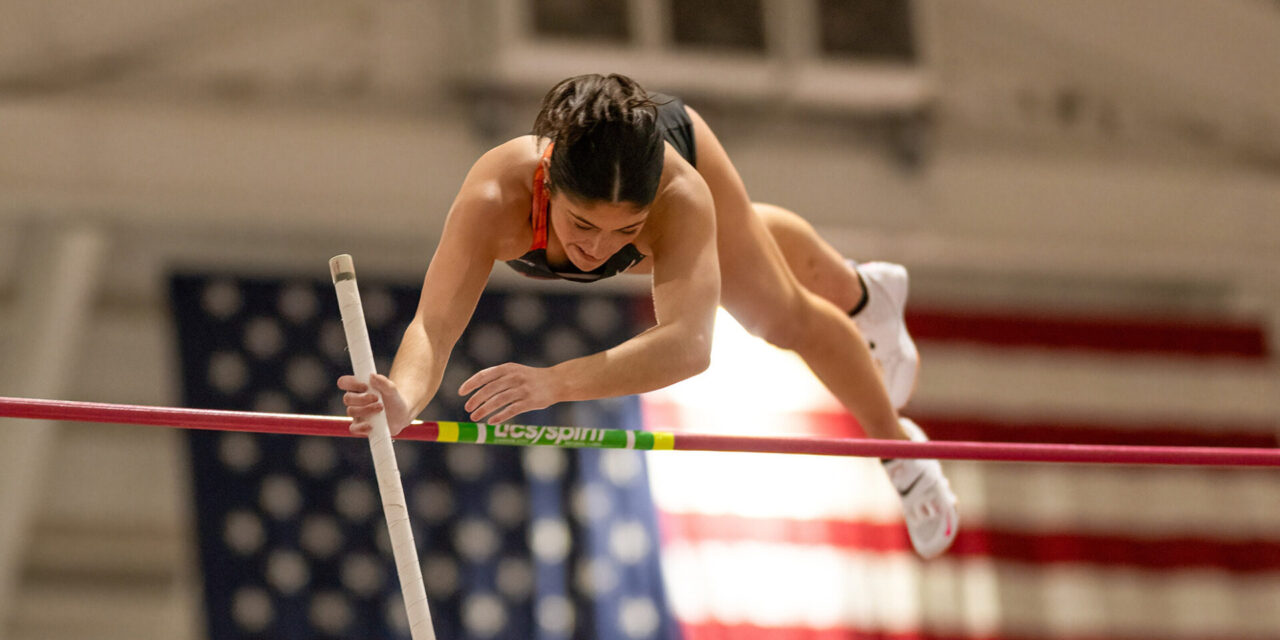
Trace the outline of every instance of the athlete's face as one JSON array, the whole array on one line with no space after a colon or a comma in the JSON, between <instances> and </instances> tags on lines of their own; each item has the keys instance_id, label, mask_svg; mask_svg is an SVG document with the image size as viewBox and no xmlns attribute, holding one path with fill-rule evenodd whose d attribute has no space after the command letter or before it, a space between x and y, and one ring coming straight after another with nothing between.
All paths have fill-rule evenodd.
<instances>
[{"instance_id":1,"label":"athlete's face","mask_svg":"<svg viewBox=\"0 0 1280 640\"><path fill-rule=\"evenodd\" d=\"M582 201L558 192L550 197L550 223L553 231L565 250L567 258L580 270L589 271L596 269L626 245L634 240L643 227L648 216L648 208L637 208L633 203L613 203L597 201Z\"/></svg>"}]
</instances>

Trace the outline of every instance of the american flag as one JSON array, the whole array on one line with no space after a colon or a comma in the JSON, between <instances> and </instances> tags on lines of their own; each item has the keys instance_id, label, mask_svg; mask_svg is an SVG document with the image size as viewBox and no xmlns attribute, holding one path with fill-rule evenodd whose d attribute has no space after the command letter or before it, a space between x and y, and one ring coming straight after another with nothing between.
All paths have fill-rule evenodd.
<instances>
[{"instance_id":1,"label":"american flag","mask_svg":"<svg viewBox=\"0 0 1280 640\"><path fill-rule=\"evenodd\" d=\"M793 456L681 453L652 456L650 469L663 530L665 567L675 614L692 640L1167 640L1232 640L1280 638L1280 472L1274 470L943 462L961 504L961 533L947 556L921 561L910 550L897 498L876 461ZM915 418L935 439L1152 445L1276 447L1280 391L1264 324L1249 319L1044 315L946 310L908 313L924 361L919 391L904 413ZM644 398L651 425L705 432L850 436L860 429L794 356L768 347L722 315L709 372Z\"/></svg>"},{"instance_id":2,"label":"american flag","mask_svg":"<svg viewBox=\"0 0 1280 640\"><path fill-rule=\"evenodd\" d=\"M668 639L679 635L668 609L658 562L658 535L643 456L635 452L493 447L400 442L395 445L437 635L442 639ZM409 638L367 444L363 440L193 431L189 436L208 631L211 640L314 638ZM334 293L328 281L258 279L232 276L180 275L171 279L171 296L181 352L185 404L190 407L339 415L344 411L334 381L350 368ZM456 347L440 393L424 414L432 420L467 419L455 390L474 370L507 361L543 366L612 346L649 326L644 303L624 294L578 295L489 292L481 299L472 323ZM416 287L362 282L362 298L379 371L385 372L418 302ZM564 405L519 416L520 423L635 428L641 423L637 398Z\"/></svg>"}]
</instances>

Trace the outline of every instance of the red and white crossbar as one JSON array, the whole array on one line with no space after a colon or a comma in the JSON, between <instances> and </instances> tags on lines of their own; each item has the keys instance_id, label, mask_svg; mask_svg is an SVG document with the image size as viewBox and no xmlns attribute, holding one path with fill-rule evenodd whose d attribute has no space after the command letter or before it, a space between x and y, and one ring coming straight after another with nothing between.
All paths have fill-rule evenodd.
<instances>
[{"instance_id":1,"label":"red and white crossbar","mask_svg":"<svg viewBox=\"0 0 1280 640\"><path fill-rule=\"evenodd\" d=\"M431 421L416 421L396 438L402 440L574 448L628 448L632 449L737 452L891 458L927 458L984 461L1161 465L1280 467L1280 448L1138 446L954 441L910 442L878 439L723 435L674 432ZM156 426L175 428L319 436L349 436L350 418L335 417L0 397L0 417Z\"/></svg>"}]
</instances>

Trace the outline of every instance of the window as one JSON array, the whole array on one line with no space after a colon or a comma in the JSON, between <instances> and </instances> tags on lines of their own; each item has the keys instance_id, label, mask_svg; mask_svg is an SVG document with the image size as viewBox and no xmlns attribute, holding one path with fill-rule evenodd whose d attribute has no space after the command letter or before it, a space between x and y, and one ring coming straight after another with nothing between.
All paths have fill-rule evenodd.
<instances>
[{"instance_id":1,"label":"window","mask_svg":"<svg viewBox=\"0 0 1280 640\"><path fill-rule=\"evenodd\" d=\"M700 47L752 52L761 52L765 49L764 18L760 0L670 0L670 17L673 43L683 47Z\"/></svg>"},{"instance_id":2,"label":"window","mask_svg":"<svg viewBox=\"0 0 1280 640\"><path fill-rule=\"evenodd\" d=\"M912 62L916 57L909 0L818 0L819 45L822 55L855 57L864 59Z\"/></svg>"},{"instance_id":3,"label":"window","mask_svg":"<svg viewBox=\"0 0 1280 640\"><path fill-rule=\"evenodd\" d=\"M474 16L472 41L489 43L468 69L478 84L539 94L564 77L590 72L617 72L635 77L650 86L681 95L739 101L773 100L815 109L881 113L916 111L933 99L930 77L922 67L913 28L913 10L929 11L929 3L912 4L911 0L467 0Z\"/></svg>"},{"instance_id":4,"label":"window","mask_svg":"<svg viewBox=\"0 0 1280 640\"><path fill-rule=\"evenodd\" d=\"M557 37L625 43L629 40L628 0L532 0L533 30L540 36Z\"/></svg>"}]
</instances>

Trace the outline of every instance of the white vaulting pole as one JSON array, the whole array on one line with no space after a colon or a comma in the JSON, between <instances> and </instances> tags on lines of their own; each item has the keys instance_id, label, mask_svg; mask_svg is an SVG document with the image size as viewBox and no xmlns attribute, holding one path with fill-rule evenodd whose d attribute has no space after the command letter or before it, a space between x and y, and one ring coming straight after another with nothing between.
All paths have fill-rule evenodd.
<instances>
[{"instance_id":1,"label":"white vaulting pole","mask_svg":"<svg viewBox=\"0 0 1280 640\"><path fill-rule=\"evenodd\" d=\"M381 412L372 418L372 429L368 437L393 552L413 640L435 640L425 589L409 519L406 501L385 413ZM355 377L367 384L376 370L357 284L352 257L342 253L329 261Z\"/></svg>"}]
</instances>

